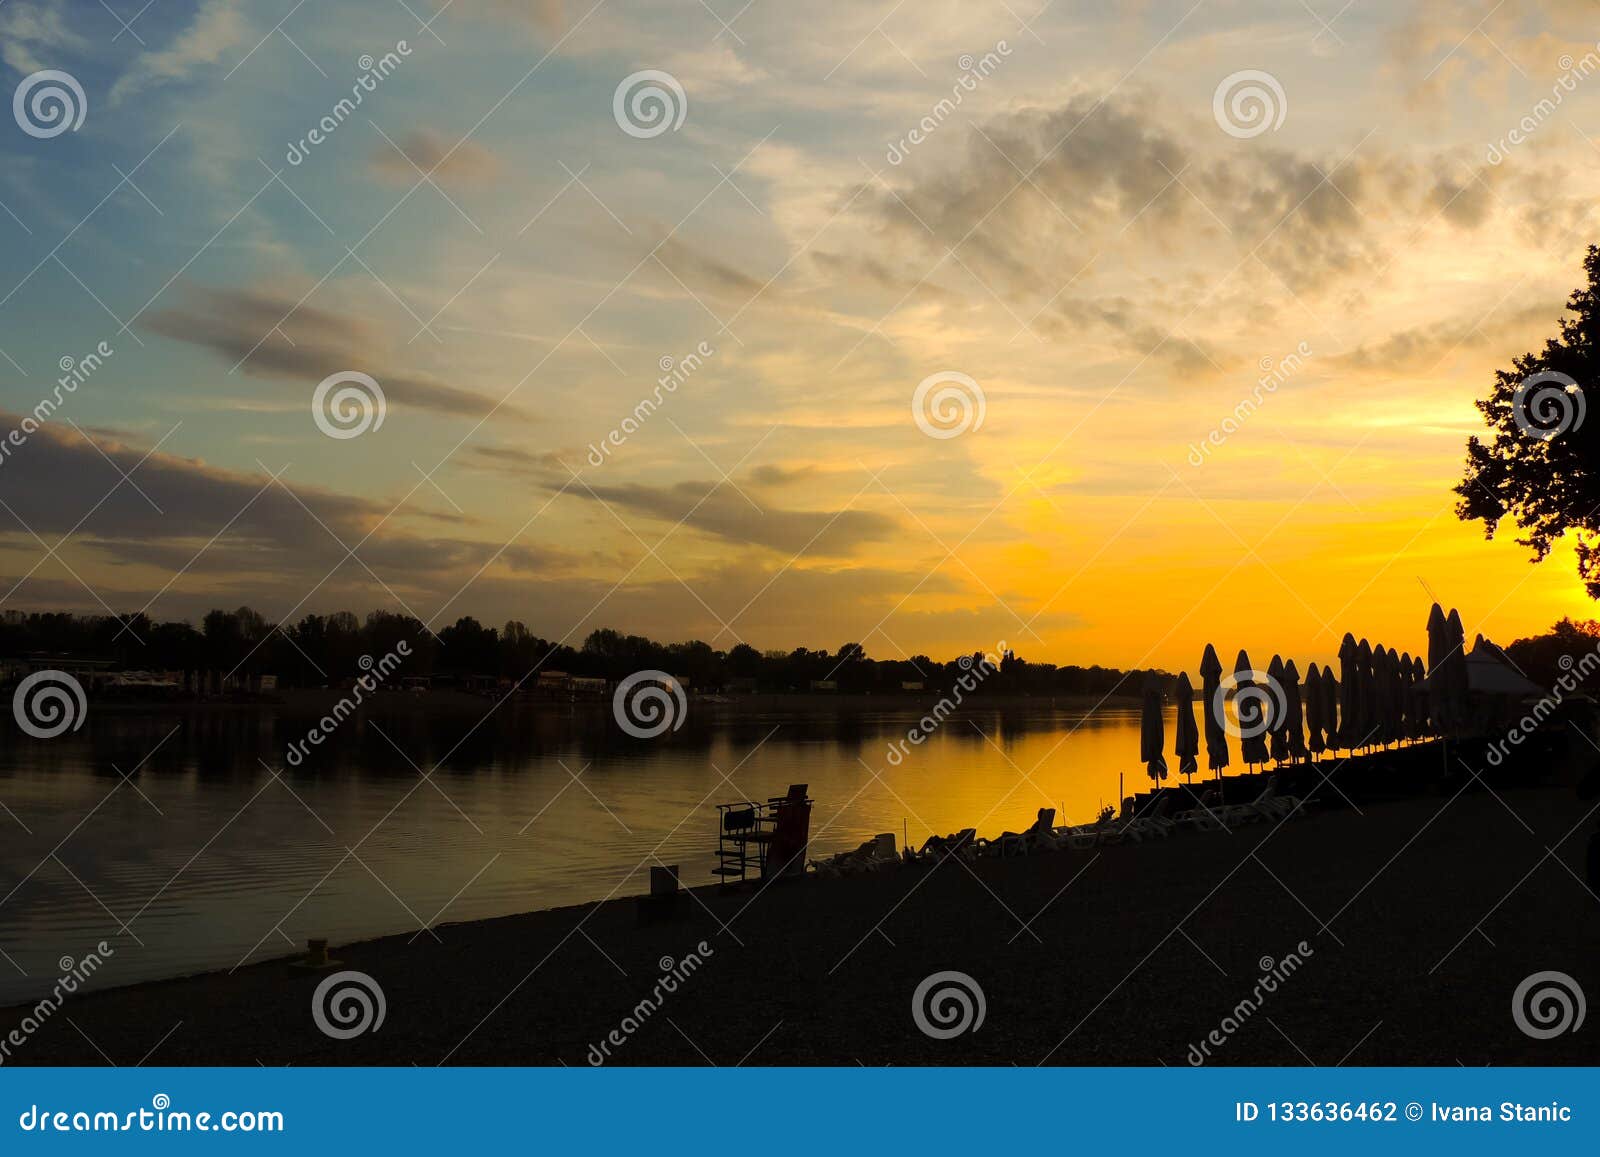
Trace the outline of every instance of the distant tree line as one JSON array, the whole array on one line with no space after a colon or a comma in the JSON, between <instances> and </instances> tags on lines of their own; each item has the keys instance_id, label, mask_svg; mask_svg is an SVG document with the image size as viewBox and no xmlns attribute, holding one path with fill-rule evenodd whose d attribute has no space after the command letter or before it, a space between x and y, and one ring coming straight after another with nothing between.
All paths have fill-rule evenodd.
<instances>
[{"instance_id":1,"label":"distant tree line","mask_svg":"<svg viewBox=\"0 0 1600 1157\"><path fill-rule=\"evenodd\" d=\"M925 691L944 691L969 671L982 673L975 694L1137 696L1145 672L1031 662L1008 651L993 669L982 651L941 662L922 654L905 659L873 659L859 642L846 643L835 649L758 650L742 642L724 652L702 641L666 643L609 629L595 630L577 647L545 640L514 619L497 629L466 616L433 634L415 618L390 612L311 614L288 626L276 625L248 606L233 611L211 610L197 627L187 621L157 622L144 615L103 616L7 611L0 615L0 658L52 655L108 660L118 669L231 674L247 681L269 673L284 687L334 686L361 674L363 656L378 660L404 638L413 650L402 671L405 676L521 678L538 669L616 680L641 669L657 669L685 679L695 691L750 690L773 692L810 689L815 682L832 682L840 693L897 693L907 684L922 684Z\"/></svg>"},{"instance_id":2,"label":"distant tree line","mask_svg":"<svg viewBox=\"0 0 1600 1157\"><path fill-rule=\"evenodd\" d=\"M1581 677L1592 665L1579 663L1586 653L1600 651L1600 622L1563 618L1545 634L1517 640L1505 648L1507 655L1526 677L1545 688L1555 688L1564 676L1593 689L1595 680Z\"/></svg>"}]
</instances>

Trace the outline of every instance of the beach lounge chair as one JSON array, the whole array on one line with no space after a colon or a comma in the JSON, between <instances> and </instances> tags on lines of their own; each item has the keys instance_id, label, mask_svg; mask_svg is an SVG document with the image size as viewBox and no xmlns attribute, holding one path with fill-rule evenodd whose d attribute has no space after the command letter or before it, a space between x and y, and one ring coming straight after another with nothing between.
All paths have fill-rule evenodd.
<instances>
[{"instance_id":1,"label":"beach lounge chair","mask_svg":"<svg viewBox=\"0 0 1600 1157\"><path fill-rule=\"evenodd\" d=\"M930 836L916 855L918 859L938 861L953 856L971 859L974 853L975 828L967 828L946 836Z\"/></svg>"},{"instance_id":2,"label":"beach lounge chair","mask_svg":"<svg viewBox=\"0 0 1600 1157\"><path fill-rule=\"evenodd\" d=\"M1098 842L1102 844L1114 844L1129 840L1140 843L1147 839L1168 838L1176 828L1176 823L1166 815L1171 806L1171 795L1164 793L1154 806L1143 815L1133 814L1107 824L1100 829Z\"/></svg>"},{"instance_id":3,"label":"beach lounge chair","mask_svg":"<svg viewBox=\"0 0 1600 1157\"><path fill-rule=\"evenodd\" d=\"M840 876L875 871L900 863L893 833L881 833L853 850L836 854L825 859L810 861L809 866L816 874L826 876Z\"/></svg>"},{"instance_id":4,"label":"beach lounge chair","mask_svg":"<svg viewBox=\"0 0 1600 1157\"><path fill-rule=\"evenodd\" d=\"M1170 793L1164 792L1154 806L1141 816L1134 816L1130 822L1135 839L1156 838L1169 838L1177 828L1176 823L1168 816L1172 806L1173 797Z\"/></svg>"},{"instance_id":5,"label":"beach lounge chair","mask_svg":"<svg viewBox=\"0 0 1600 1157\"><path fill-rule=\"evenodd\" d=\"M1054 826L1056 812L1055 808L1040 808L1034 825L1020 833L1007 832L993 840L976 840L975 847L979 855L1011 856L1028 854L1040 850L1053 850L1058 846Z\"/></svg>"},{"instance_id":6,"label":"beach lounge chair","mask_svg":"<svg viewBox=\"0 0 1600 1157\"><path fill-rule=\"evenodd\" d=\"M1222 831L1229 830L1226 824L1226 807L1222 802L1219 790L1213 786L1202 791L1192 807L1173 813L1170 818L1176 830L1207 831Z\"/></svg>"},{"instance_id":7,"label":"beach lounge chair","mask_svg":"<svg viewBox=\"0 0 1600 1157\"><path fill-rule=\"evenodd\" d=\"M1056 828L1053 833L1056 847L1074 850L1085 850L1092 849L1100 842L1102 834L1110 828L1112 822L1108 814L1092 824Z\"/></svg>"},{"instance_id":8,"label":"beach lounge chair","mask_svg":"<svg viewBox=\"0 0 1600 1157\"><path fill-rule=\"evenodd\" d=\"M1278 795L1278 779L1273 777L1255 800L1248 803L1236 805L1224 809L1223 822L1229 826L1256 821L1277 822L1296 814L1302 806L1302 801L1293 796Z\"/></svg>"}]
</instances>

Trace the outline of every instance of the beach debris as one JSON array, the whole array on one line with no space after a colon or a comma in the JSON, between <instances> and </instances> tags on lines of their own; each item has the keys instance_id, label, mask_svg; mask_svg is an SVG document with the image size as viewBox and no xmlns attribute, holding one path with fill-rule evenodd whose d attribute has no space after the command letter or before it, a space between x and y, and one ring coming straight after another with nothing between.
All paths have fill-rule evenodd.
<instances>
[{"instance_id":1,"label":"beach debris","mask_svg":"<svg viewBox=\"0 0 1600 1157\"><path fill-rule=\"evenodd\" d=\"M290 963L290 973L320 972L340 967L341 962L330 957L328 953L329 941L325 938L313 938L307 940L307 951L304 957Z\"/></svg>"}]
</instances>

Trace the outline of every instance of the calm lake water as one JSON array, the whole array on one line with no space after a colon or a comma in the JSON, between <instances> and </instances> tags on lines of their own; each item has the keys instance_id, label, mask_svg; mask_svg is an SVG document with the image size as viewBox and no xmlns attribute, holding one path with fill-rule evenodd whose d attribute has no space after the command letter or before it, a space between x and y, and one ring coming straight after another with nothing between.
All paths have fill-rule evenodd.
<instances>
[{"instance_id":1,"label":"calm lake water","mask_svg":"<svg viewBox=\"0 0 1600 1157\"><path fill-rule=\"evenodd\" d=\"M807 783L814 800L811 855L851 848L878 832L908 833L912 843L970 825L987 835L1024 828L1043 805L1078 823L1117 800L1119 770L1130 792L1146 782L1138 760L1138 712L1123 707L1086 713L1040 706L971 713L951 719L894 767L887 750L919 716L914 712L762 714L694 703L683 730L646 742L620 733L606 707L507 706L483 721L485 705L444 712L397 696L350 720L295 768L284 757L321 712L282 706L141 713L92 709L83 730L48 741L29 740L11 727L0 745L0 1004L50 990L65 958L79 960L103 939L116 951L96 979L107 986L237 965L298 951L310 936L342 943L439 923L489 917L647 891L649 865L678 864L686 884L712 882L718 802L781 795L790 783Z\"/></svg>"}]
</instances>

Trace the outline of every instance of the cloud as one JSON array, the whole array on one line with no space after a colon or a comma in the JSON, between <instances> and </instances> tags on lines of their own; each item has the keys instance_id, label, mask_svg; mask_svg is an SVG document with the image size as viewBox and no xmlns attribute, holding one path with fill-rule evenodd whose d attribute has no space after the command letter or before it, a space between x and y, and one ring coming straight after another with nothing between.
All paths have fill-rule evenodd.
<instances>
[{"instance_id":1,"label":"cloud","mask_svg":"<svg viewBox=\"0 0 1600 1157\"><path fill-rule=\"evenodd\" d=\"M187 80L204 66L216 64L229 50L248 42L249 24L237 7L236 0L207 0L199 8L192 24L164 50L138 53L133 64L112 86L109 99L113 105L141 90L162 84Z\"/></svg>"},{"instance_id":2,"label":"cloud","mask_svg":"<svg viewBox=\"0 0 1600 1157\"><path fill-rule=\"evenodd\" d=\"M1453 353L1498 351L1508 363L1519 351L1518 342L1527 343L1541 326L1553 335L1562 310L1559 302L1551 301L1481 318L1476 312L1468 319L1437 322L1404 328L1374 342L1365 343L1342 355L1329 359L1333 367L1377 371L1393 375L1436 371Z\"/></svg>"},{"instance_id":3,"label":"cloud","mask_svg":"<svg viewBox=\"0 0 1600 1157\"><path fill-rule=\"evenodd\" d=\"M378 379L387 401L459 417L480 418L494 408L494 401L410 369L400 369L386 351L388 344L376 328L362 320L298 303L299 299L284 293L247 289L211 289L191 294L188 306L154 312L142 323L148 329L173 339L213 350L256 377L284 376L314 383L337 371L358 369ZM526 419L528 415L509 404L499 407L496 414Z\"/></svg>"},{"instance_id":4,"label":"cloud","mask_svg":"<svg viewBox=\"0 0 1600 1157\"><path fill-rule=\"evenodd\" d=\"M896 521L883 515L862 510L816 511L784 509L769 506L759 509L732 487L707 481L687 481L670 486L651 486L633 483L614 486L574 486L567 492L672 523L681 523L733 543L763 546L791 554L803 551L814 556L849 554L867 542L886 539L898 529Z\"/></svg>"},{"instance_id":5,"label":"cloud","mask_svg":"<svg viewBox=\"0 0 1600 1157\"><path fill-rule=\"evenodd\" d=\"M488 16L528 25L550 37L560 36L569 24L564 0L458 0L451 10Z\"/></svg>"},{"instance_id":6,"label":"cloud","mask_svg":"<svg viewBox=\"0 0 1600 1157\"><path fill-rule=\"evenodd\" d=\"M675 236L669 236L654 249L654 255L674 278L694 289L720 296L732 296L746 301L763 289L763 282L712 256Z\"/></svg>"},{"instance_id":7,"label":"cloud","mask_svg":"<svg viewBox=\"0 0 1600 1157\"><path fill-rule=\"evenodd\" d=\"M290 606L333 571L366 580L367 598L375 604L391 600L390 590L407 592L423 615L428 604L455 593L489 564L513 575L560 575L593 562L593 557L546 546L414 533L403 528L386 501L341 493L262 473L243 473L105 438L91 438L49 423L4 457L0 472L5 507L0 508L0 545L27 557L70 534L70 551L92 552L100 565L87 569L97 589L110 568L153 568L158 577L147 588L146 599L164 586L167 574L228 592L241 580L275 592L275 601ZM458 528L470 522L457 514L423 514L421 518ZM23 417L0 413L0 428L19 428ZM349 548L357 549L359 561L346 558ZM129 579L118 577L111 584L128 587Z\"/></svg>"},{"instance_id":8,"label":"cloud","mask_svg":"<svg viewBox=\"0 0 1600 1157\"><path fill-rule=\"evenodd\" d=\"M537 453L513 447L493 445L474 445L465 448L451 459L465 468L524 475L532 475L547 479L553 474L565 477L566 471L562 463L581 461L583 451L550 451Z\"/></svg>"},{"instance_id":9,"label":"cloud","mask_svg":"<svg viewBox=\"0 0 1600 1157\"><path fill-rule=\"evenodd\" d=\"M0 59L20 73L29 74L46 68L61 67L59 57L63 51L83 49L84 41L63 23L62 8L58 6L44 7L15 0L12 4L0 9Z\"/></svg>"},{"instance_id":10,"label":"cloud","mask_svg":"<svg viewBox=\"0 0 1600 1157\"><path fill-rule=\"evenodd\" d=\"M393 144L386 141L371 155L370 164L372 171L382 179L396 183L413 184L423 174L470 183L484 183L499 171L499 161L490 150L473 141L455 142L430 129L415 129Z\"/></svg>"},{"instance_id":11,"label":"cloud","mask_svg":"<svg viewBox=\"0 0 1600 1157\"><path fill-rule=\"evenodd\" d=\"M755 485L775 488L791 486L814 478L819 473L817 466L811 465L790 468L775 464L764 464L755 467L749 471L749 476Z\"/></svg>"},{"instance_id":12,"label":"cloud","mask_svg":"<svg viewBox=\"0 0 1600 1157\"><path fill-rule=\"evenodd\" d=\"M1109 252L1158 262L1167 270L1215 272L1243 259L1258 259L1297 292L1376 267L1381 251L1378 228L1396 214L1415 213L1433 182L1386 156L1312 156L1262 141L1240 151L1208 121L1198 126L1188 111L1168 111L1149 96L1125 93L1100 98L1086 91L1052 107L1025 108L973 123L965 136L938 138L898 170L896 180L841 190L863 208L872 233L854 254L861 281L883 286L908 250L935 255L953 247L966 270L1003 298L1039 302L1081 270L1088 281L1125 265L1103 258ZM1147 319L1172 314L1170 300L1154 297L1138 304ZM1470 209L1462 205L1451 221L1470 222ZM1124 296L1114 307L1126 315L1131 304ZM1130 333L1141 327L1125 320L1118 323Z\"/></svg>"}]
</instances>

